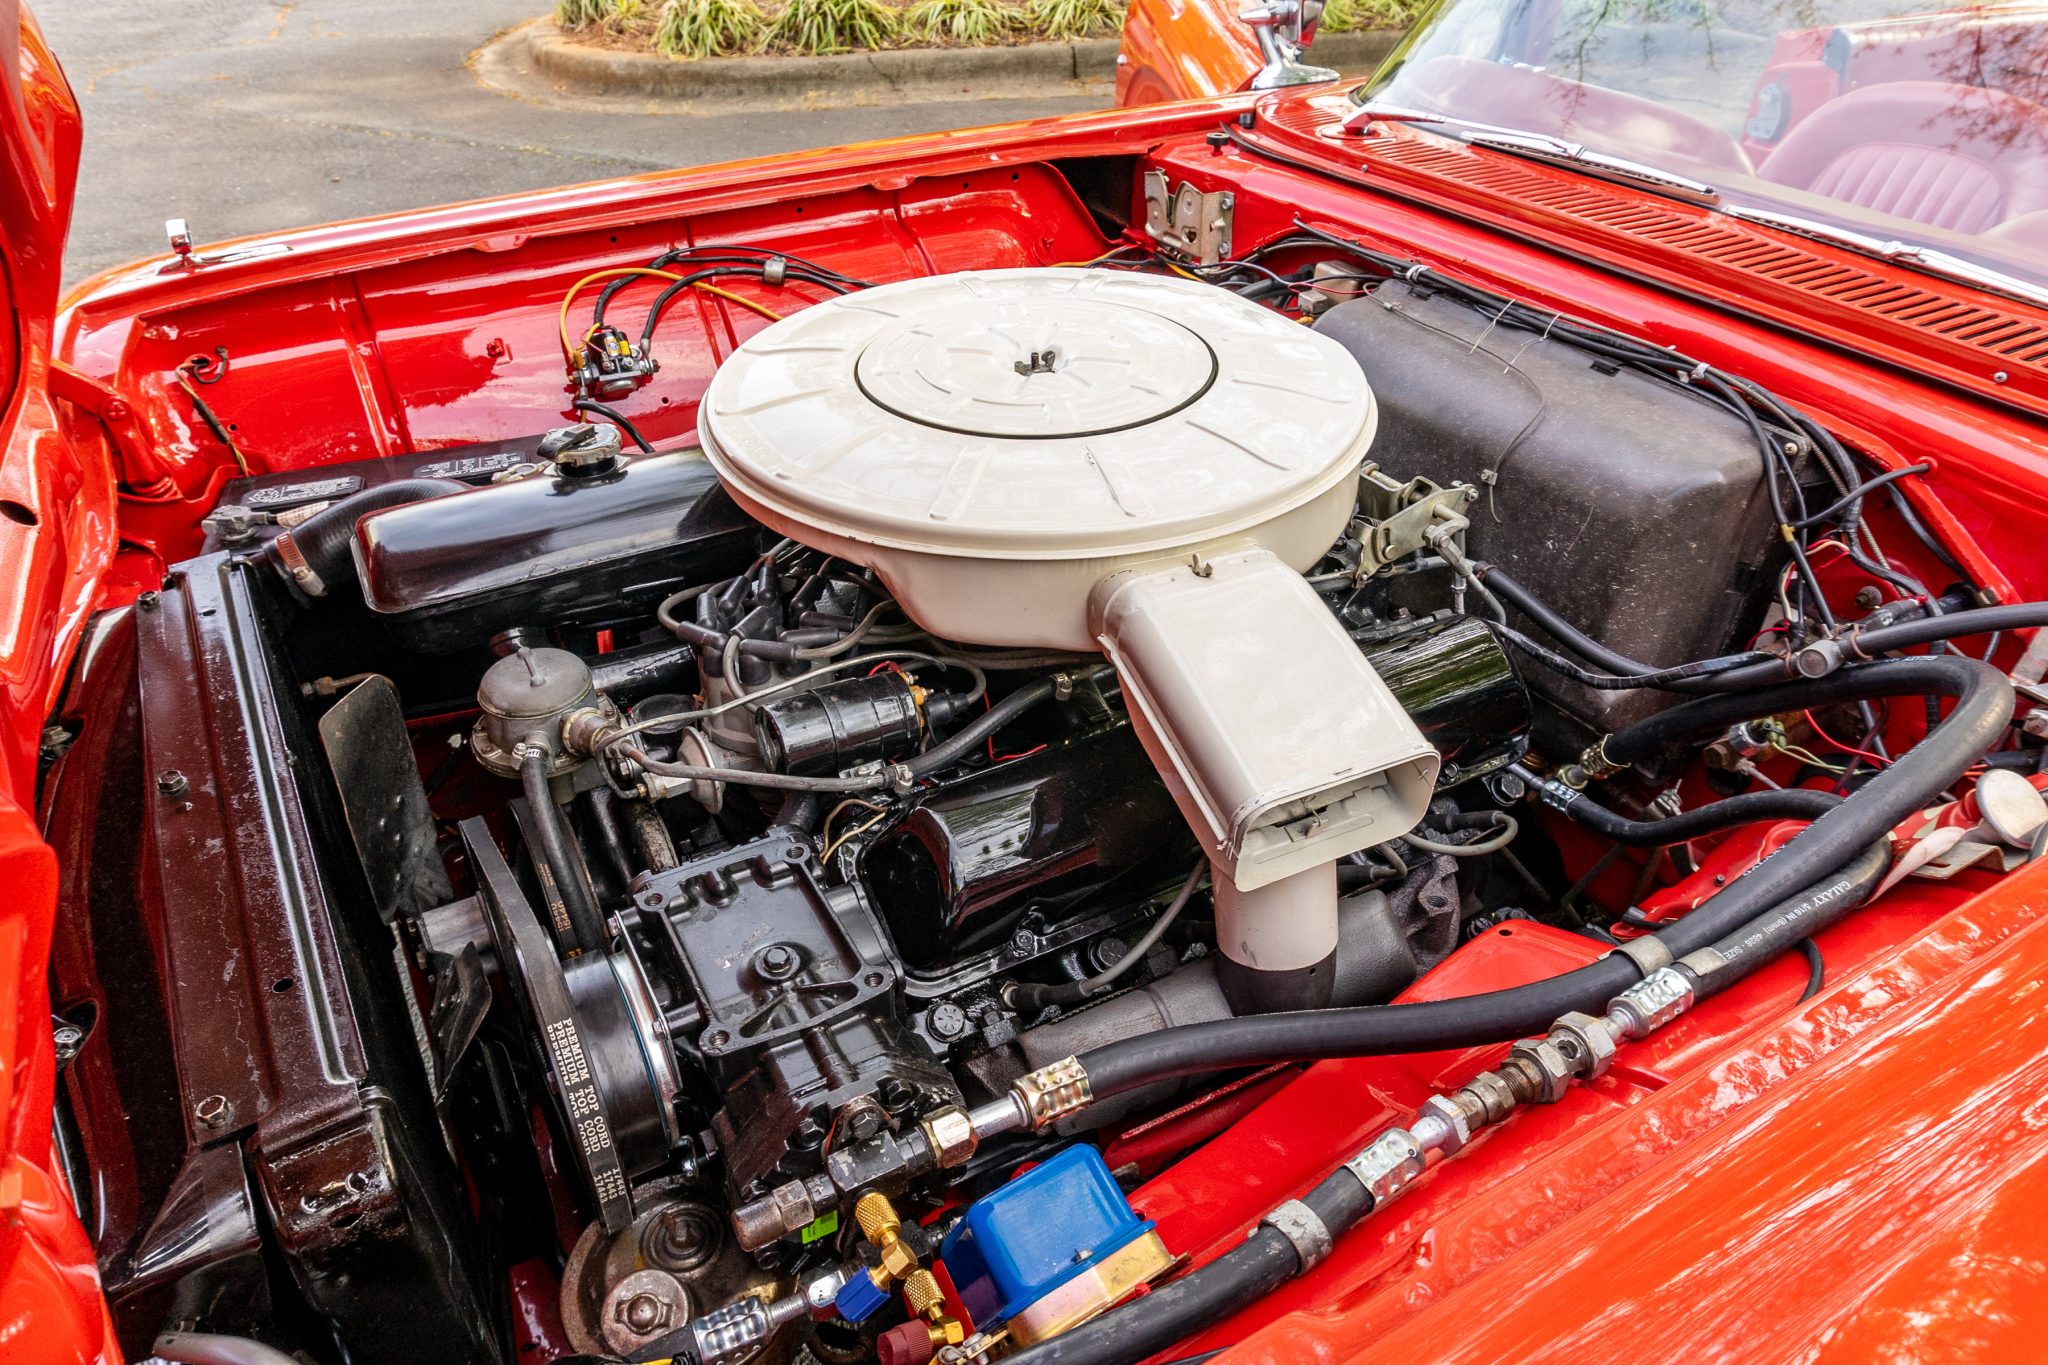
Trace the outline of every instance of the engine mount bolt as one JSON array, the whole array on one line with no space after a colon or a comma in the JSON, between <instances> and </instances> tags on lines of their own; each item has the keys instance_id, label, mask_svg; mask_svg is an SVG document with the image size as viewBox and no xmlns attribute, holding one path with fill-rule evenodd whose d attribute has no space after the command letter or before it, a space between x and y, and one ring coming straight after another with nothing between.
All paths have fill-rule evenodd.
<instances>
[{"instance_id":1,"label":"engine mount bolt","mask_svg":"<svg viewBox=\"0 0 2048 1365\"><path fill-rule=\"evenodd\" d=\"M779 980L792 974L799 965L800 960L796 951L790 945L777 943L762 949L757 960L757 965L764 976Z\"/></svg>"},{"instance_id":2,"label":"engine mount bolt","mask_svg":"<svg viewBox=\"0 0 2048 1365\"><path fill-rule=\"evenodd\" d=\"M189 782L183 773L176 769L165 769L158 773L155 780L158 791L167 797L176 798L184 796L189 789Z\"/></svg>"},{"instance_id":3,"label":"engine mount bolt","mask_svg":"<svg viewBox=\"0 0 2048 1365\"><path fill-rule=\"evenodd\" d=\"M76 1056L82 1045L85 1036L83 1030L74 1025L62 1024L53 1029L53 1040L57 1062L60 1066L66 1064Z\"/></svg>"},{"instance_id":4,"label":"engine mount bolt","mask_svg":"<svg viewBox=\"0 0 2048 1365\"><path fill-rule=\"evenodd\" d=\"M234 1121L234 1106L224 1095L213 1094L205 1097L196 1104L193 1111L195 1120L204 1130L217 1131L227 1127Z\"/></svg>"}]
</instances>

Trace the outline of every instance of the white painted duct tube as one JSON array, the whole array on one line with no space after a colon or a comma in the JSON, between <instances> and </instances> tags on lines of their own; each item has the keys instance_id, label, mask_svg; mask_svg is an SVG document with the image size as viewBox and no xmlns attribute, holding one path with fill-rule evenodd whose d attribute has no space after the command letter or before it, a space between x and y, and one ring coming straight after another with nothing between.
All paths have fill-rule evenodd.
<instances>
[{"instance_id":1,"label":"white painted duct tube","mask_svg":"<svg viewBox=\"0 0 2048 1365\"><path fill-rule=\"evenodd\" d=\"M1302 1008L1326 1002L1337 938L1335 859L1411 831L1427 809L1440 759L1341 626L1298 573L1262 547L1245 546L1162 569L1131 569L1103 581L1091 595L1090 616L1100 644L1118 671L1137 732L1213 864L1219 946L1227 959L1258 977L1238 976L1237 1005Z\"/></svg>"}]
</instances>

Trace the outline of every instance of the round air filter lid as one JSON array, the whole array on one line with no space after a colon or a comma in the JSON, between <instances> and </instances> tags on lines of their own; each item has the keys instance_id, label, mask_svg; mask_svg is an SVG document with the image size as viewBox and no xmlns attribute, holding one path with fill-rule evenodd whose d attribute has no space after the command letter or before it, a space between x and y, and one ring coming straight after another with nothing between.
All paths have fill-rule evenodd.
<instances>
[{"instance_id":1,"label":"round air filter lid","mask_svg":"<svg viewBox=\"0 0 2048 1365\"><path fill-rule=\"evenodd\" d=\"M799 534L807 526L855 541L968 556L1032 559L1111 556L1175 547L1251 528L1318 498L1357 469L1375 427L1372 395L1354 359L1338 344L1225 290L1187 279L1083 269L1016 269L929 277L870 289L815 305L753 335L718 369L699 412L703 449L736 495Z\"/></svg>"}]
</instances>

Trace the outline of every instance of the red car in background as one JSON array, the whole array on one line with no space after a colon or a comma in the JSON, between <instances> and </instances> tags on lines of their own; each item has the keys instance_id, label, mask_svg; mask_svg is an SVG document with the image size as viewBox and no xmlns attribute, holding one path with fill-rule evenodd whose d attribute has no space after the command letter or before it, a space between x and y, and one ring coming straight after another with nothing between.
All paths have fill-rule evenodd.
<instances>
[{"instance_id":1,"label":"red car in background","mask_svg":"<svg viewBox=\"0 0 2048 1365\"><path fill-rule=\"evenodd\" d=\"M1360 83L1314 68L1314 11L1132 3L1114 111L645 176L175 250L58 294L79 109L28 13L6 4L0 381L0 1357L10 1361L643 1361L1501 1361L2033 1359L2048 1328L2048 923L2048 555L2048 130L2039 6L1444 0Z\"/></svg>"}]
</instances>

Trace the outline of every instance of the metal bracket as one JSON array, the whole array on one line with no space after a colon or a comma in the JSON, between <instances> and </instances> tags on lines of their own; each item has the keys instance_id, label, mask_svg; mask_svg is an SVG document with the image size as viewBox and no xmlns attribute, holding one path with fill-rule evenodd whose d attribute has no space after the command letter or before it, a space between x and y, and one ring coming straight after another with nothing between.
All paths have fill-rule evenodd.
<instances>
[{"instance_id":1,"label":"metal bracket","mask_svg":"<svg viewBox=\"0 0 2048 1365\"><path fill-rule=\"evenodd\" d=\"M1165 172L1154 170L1145 173L1146 227L1149 236L1167 251L1205 265L1212 265L1230 256L1235 195L1228 190L1205 193L1185 181L1171 191Z\"/></svg>"},{"instance_id":2,"label":"metal bracket","mask_svg":"<svg viewBox=\"0 0 2048 1365\"><path fill-rule=\"evenodd\" d=\"M1421 477L1399 484L1381 472L1376 464L1368 463L1360 471L1361 551L1358 578L1364 578L1421 550L1433 548L1445 535L1460 536L1469 524L1465 512L1478 497L1477 489L1467 484L1454 484L1446 488Z\"/></svg>"}]
</instances>

